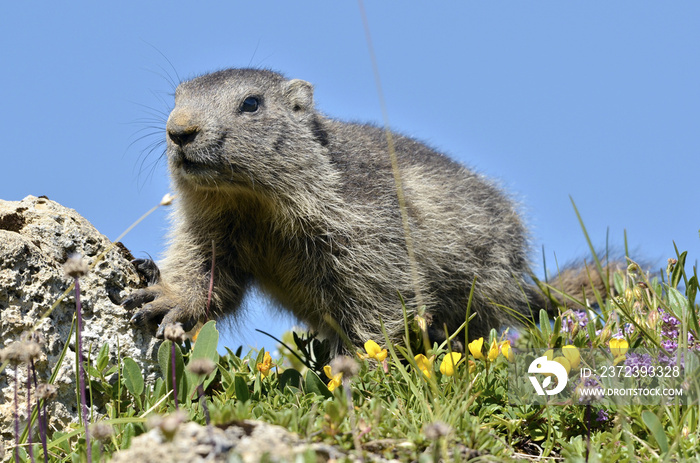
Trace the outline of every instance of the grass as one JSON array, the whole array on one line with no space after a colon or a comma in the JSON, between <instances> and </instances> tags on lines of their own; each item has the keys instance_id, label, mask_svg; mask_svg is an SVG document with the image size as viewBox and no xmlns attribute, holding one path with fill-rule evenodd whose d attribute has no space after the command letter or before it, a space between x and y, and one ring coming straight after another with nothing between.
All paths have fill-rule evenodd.
<instances>
[{"instance_id":1,"label":"grass","mask_svg":"<svg viewBox=\"0 0 700 463\"><path fill-rule=\"evenodd\" d=\"M282 347L277 355L262 351L217 353L218 335L214 321L203 326L194 343L165 341L157 354L163 375L152 384L146 383L136 362L128 357L121 360L104 346L96 358L86 359L87 390L106 397L105 420L87 426L94 436L88 449L86 428L78 424L52 433L36 422L32 425L41 437L30 444L26 430L17 431L18 447L4 449L20 461L44 460L43 440L49 461L81 461L89 458L108 460L116 450L128 448L132 439L147 430L148 417L173 414L178 406L188 420L222 426L244 419L255 419L282 426L311 441L337 446L356 458L373 454L402 461L506 461L517 458L575 461L689 461L700 455L700 409L696 398L686 405L595 404L573 403L562 406L545 406L527 401L512 403L507 394L512 370L507 348L520 352L533 348L558 349L565 345L609 351L611 346L692 351L698 350L697 273L685 270L686 254L677 252L665 271L652 279L634 264L611 276L617 297L597 293L598 310L564 309L554 317L543 313L541 325L521 329L519 336L493 331L489 340L469 344L468 355L452 354L448 345L432 346L421 355L403 346L420 345L411 339L399 346L377 338L358 351L358 357L327 365L310 360L323 354L324 343L289 335L284 339L294 353ZM32 360L11 354L22 349L5 349L3 360L11 361L15 368L23 368ZM415 336L418 320L408 317L407 336ZM42 403L33 393L34 415L41 417ZM214 371L194 367L205 359ZM16 385L29 395L32 385Z\"/></svg>"}]
</instances>

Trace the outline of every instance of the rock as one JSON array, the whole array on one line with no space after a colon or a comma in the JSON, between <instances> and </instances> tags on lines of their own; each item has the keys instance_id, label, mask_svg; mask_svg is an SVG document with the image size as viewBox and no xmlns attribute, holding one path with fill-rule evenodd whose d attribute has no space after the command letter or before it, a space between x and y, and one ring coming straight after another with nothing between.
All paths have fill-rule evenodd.
<instances>
[{"instance_id":1,"label":"rock","mask_svg":"<svg viewBox=\"0 0 700 463\"><path fill-rule=\"evenodd\" d=\"M0 200L0 349L20 340L22 334L36 326L36 331L44 336L45 343L36 365L39 382L46 382L58 366L59 370L54 383L58 388L58 397L48 404L49 426L64 430L68 422L78 422L78 409L76 401L75 350L75 335L69 337L75 306L74 291L69 292L48 316L42 318L70 286L73 280L64 276L63 265L71 254L80 254L91 268L88 274L80 279L82 308L84 324L83 339L83 355L94 359L105 342L109 345L110 365L115 365L117 353L137 361L146 375L152 378L156 369L156 341L149 335L131 328L128 322L129 315L118 303L129 292L143 284L130 261L133 257L120 243L115 246L75 211L42 197L29 196L18 202ZM23 363L17 367L9 364L0 374L0 433L6 441L6 449L14 442L13 432L14 380L18 379L21 385L19 407L22 430L27 425L26 391L27 367ZM92 412L95 419L104 413L102 398L96 395ZM66 343L70 346L59 368L57 362Z\"/></svg>"},{"instance_id":2,"label":"rock","mask_svg":"<svg viewBox=\"0 0 700 463\"><path fill-rule=\"evenodd\" d=\"M338 460L344 458L356 459L339 449L321 444L309 444L296 435L279 426L251 420L244 420L222 429L217 427L207 427L191 422L180 425L172 439L168 440L158 426L148 432L133 439L130 449L117 452L110 461L114 463L151 462L155 463L224 462L241 461L245 463L256 463L261 461L274 462L295 462L297 457L309 451L316 455L316 461ZM372 461L382 461L373 457Z\"/></svg>"}]
</instances>

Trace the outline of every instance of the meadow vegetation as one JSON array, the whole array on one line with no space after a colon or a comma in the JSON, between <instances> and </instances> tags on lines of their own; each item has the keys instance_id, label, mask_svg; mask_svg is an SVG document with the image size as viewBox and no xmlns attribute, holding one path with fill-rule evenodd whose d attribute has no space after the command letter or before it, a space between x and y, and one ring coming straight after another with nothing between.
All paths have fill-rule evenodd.
<instances>
[{"instance_id":1,"label":"meadow vegetation","mask_svg":"<svg viewBox=\"0 0 700 463\"><path fill-rule=\"evenodd\" d=\"M367 339L363 349L353 349L354 355L330 360L324 342L309 335L287 334L275 352L231 350L220 356L215 321L204 324L193 342L178 331L170 332L157 353L162 376L149 384L134 359L120 358L105 346L96 357L82 359L85 388L77 387L76 404L83 412L80 422L53 433L45 426L46 401L51 399L50 384L16 384L16 403L30 403L32 420L29 427L15 427L17 445L4 448L5 457L22 461L107 461L114 452L129 447L133 438L164 420L156 418L179 412L184 420L221 427L250 418L285 427L311 442L323 442L343 450L353 460L377 457L402 461L507 461L518 458L559 461L688 461L700 454L700 409L696 395L685 401L648 405L631 402L609 406L576 398L563 406L512 400L508 395L510 367L516 355L536 348L552 350L548 357L563 364L570 373L578 365L580 349L599 349L616 355L616 363L642 365L650 359L629 354L628 349L647 348L671 356L700 349L696 297L698 285L697 269L687 270L686 253L675 251L665 270L651 276L630 260L627 267L608 277L611 284L606 294L594 293L585 302L564 294L570 303L551 314L542 311L539 324L492 333L489 338L466 342L465 331L458 334L466 352L452 350L454 338L440 345L426 345L421 334L424 321L420 313L406 313L405 338L399 346L384 339ZM2 350L2 369L31 368L42 340L28 337ZM100 419L88 415L92 396L99 394L106 406ZM699 382L689 369L683 387L691 391ZM605 269L595 258L588 271L604 273ZM296 459L318 461L312 451ZM77 283L83 270L68 270ZM558 288L540 283L545 292L556 293Z\"/></svg>"}]
</instances>

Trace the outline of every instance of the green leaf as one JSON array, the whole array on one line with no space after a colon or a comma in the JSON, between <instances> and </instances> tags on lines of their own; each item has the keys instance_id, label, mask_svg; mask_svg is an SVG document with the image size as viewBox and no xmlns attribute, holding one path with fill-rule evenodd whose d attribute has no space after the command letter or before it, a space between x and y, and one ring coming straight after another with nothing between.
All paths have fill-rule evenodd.
<instances>
[{"instance_id":1,"label":"green leaf","mask_svg":"<svg viewBox=\"0 0 700 463\"><path fill-rule=\"evenodd\" d=\"M687 251L685 251L679 255L676 263L671 274L671 280L670 284L672 288L677 288L683 275L685 262L687 255Z\"/></svg>"},{"instance_id":2,"label":"green leaf","mask_svg":"<svg viewBox=\"0 0 700 463\"><path fill-rule=\"evenodd\" d=\"M163 377L167 377L169 371L170 365L171 345L171 341L165 341L159 346L158 353L158 361Z\"/></svg>"},{"instance_id":3,"label":"green leaf","mask_svg":"<svg viewBox=\"0 0 700 463\"><path fill-rule=\"evenodd\" d=\"M694 307L698 288L698 281L697 276L694 276L689 279L688 285L686 289L686 295L688 299L690 307Z\"/></svg>"},{"instance_id":4,"label":"green leaf","mask_svg":"<svg viewBox=\"0 0 700 463\"><path fill-rule=\"evenodd\" d=\"M297 370L293 369L287 369L281 373L278 377L279 385L279 390L284 390L286 386L297 388L301 390L303 377Z\"/></svg>"},{"instance_id":5,"label":"green leaf","mask_svg":"<svg viewBox=\"0 0 700 463\"><path fill-rule=\"evenodd\" d=\"M552 345L554 346L557 338L558 338L561 331L562 323L561 317L557 315L554 321Z\"/></svg>"},{"instance_id":6,"label":"green leaf","mask_svg":"<svg viewBox=\"0 0 700 463\"><path fill-rule=\"evenodd\" d=\"M202 327L197 336L189 361L201 358L205 358L209 359L217 365L219 361L219 356L217 351L219 336L218 330L216 328L216 322L212 320L208 322ZM216 370L204 379L198 377L186 369L186 374L189 386L188 395L191 397L198 385L202 383L205 390L216 376Z\"/></svg>"},{"instance_id":7,"label":"green leaf","mask_svg":"<svg viewBox=\"0 0 700 463\"><path fill-rule=\"evenodd\" d=\"M695 301L698 288L698 283L697 276L694 275L689 281L686 289L686 293L688 300L688 306L689 312L691 316L691 328L695 331L696 336L700 331L700 322L699 324L696 308Z\"/></svg>"},{"instance_id":8,"label":"green leaf","mask_svg":"<svg viewBox=\"0 0 700 463\"><path fill-rule=\"evenodd\" d=\"M90 377L98 379L101 379L102 376L100 371L91 365L88 365L86 369L86 370Z\"/></svg>"},{"instance_id":9,"label":"green leaf","mask_svg":"<svg viewBox=\"0 0 700 463\"><path fill-rule=\"evenodd\" d=\"M592 340L597 339L596 330L596 328L597 322L595 318L591 316L591 312L588 310L585 311L586 320L588 320L586 327L589 339Z\"/></svg>"},{"instance_id":10,"label":"green leaf","mask_svg":"<svg viewBox=\"0 0 700 463\"><path fill-rule=\"evenodd\" d=\"M642 419L644 423L647 427L658 444L660 449L663 453L667 453L669 448L668 443L667 437L665 433L664 429L660 421L656 415L652 411L646 410L642 412Z\"/></svg>"},{"instance_id":11,"label":"green leaf","mask_svg":"<svg viewBox=\"0 0 700 463\"><path fill-rule=\"evenodd\" d=\"M221 375L221 381L224 386L227 387L233 382L233 375L228 371L222 368L219 371Z\"/></svg>"},{"instance_id":12,"label":"green leaf","mask_svg":"<svg viewBox=\"0 0 700 463\"><path fill-rule=\"evenodd\" d=\"M672 287L668 289L669 304L673 315L680 320L683 320L683 316L687 309L687 301L685 297L681 292L676 289Z\"/></svg>"},{"instance_id":13,"label":"green leaf","mask_svg":"<svg viewBox=\"0 0 700 463\"><path fill-rule=\"evenodd\" d=\"M160 378L157 378L155 383L153 387L153 393L155 398L160 399L166 392L165 388L166 386L163 378L158 377Z\"/></svg>"},{"instance_id":14,"label":"green leaf","mask_svg":"<svg viewBox=\"0 0 700 463\"><path fill-rule=\"evenodd\" d=\"M310 393L314 393L328 398L332 397L332 393L328 389L326 385L319 377L314 371L308 370L306 373L304 382L305 392Z\"/></svg>"},{"instance_id":15,"label":"green leaf","mask_svg":"<svg viewBox=\"0 0 700 463\"><path fill-rule=\"evenodd\" d=\"M340 424L345 415L344 411L345 409L339 404L335 401L326 401L325 412L329 417L331 422L335 424Z\"/></svg>"},{"instance_id":16,"label":"green leaf","mask_svg":"<svg viewBox=\"0 0 700 463\"><path fill-rule=\"evenodd\" d=\"M199 332L192 352L192 358L208 358L217 363L219 358L217 350L219 338L219 334L216 328L216 321L208 321Z\"/></svg>"},{"instance_id":17,"label":"green leaf","mask_svg":"<svg viewBox=\"0 0 700 463\"><path fill-rule=\"evenodd\" d=\"M607 278L605 278L606 273L604 271L602 265L585 226L582 217L579 212L573 199L570 195L570 199L575 212L587 243L596 266L597 271L605 285L607 294L611 293L610 292L609 283Z\"/></svg>"},{"instance_id":18,"label":"green leaf","mask_svg":"<svg viewBox=\"0 0 700 463\"><path fill-rule=\"evenodd\" d=\"M101 348L94 363L96 369L101 372L105 369L108 363L109 359L109 346L106 342Z\"/></svg>"},{"instance_id":19,"label":"green leaf","mask_svg":"<svg viewBox=\"0 0 700 463\"><path fill-rule=\"evenodd\" d=\"M121 438L122 449L126 449L130 448L133 437L135 437L136 433L135 427L133 423L127 423L124 427Z\"/></svg>"},{"instance_id":20,"label":"green leaf","mask_svg":"<svg viewBox=\"0 0 700 463\"><path fill-rule=\"evenodd\" d=\"M621 272L617 272L613 274L613 276L614 286L617 294L623 294L624 292L625 283L623 274Z\"/></svg>"},{"instance_id":21,"label":"green leaf","mask_svg":"<svg viewBox=\"0 0 700 463\"><path fill-rule=\"evenodd\" d=\"M175 373L178 399L182 404L186 401L189 391L187 387L188 383L188 379L184 369L184 363L180 346L175 345ZM172 390L172 366L171 353L172 341L164 341L159 348L158 355L159 364L167 387L166 391Z\"/></svg>"},{"instance_id":22,"label":"green leaf","mask_svg":"<svg viewBox=\"0 0 700 463\"><path fill-rule=\"evenodd\" d=\"M250 396L248 386L244 378L244 377L237 375L234 378L234 384L236 396L239 401L244 402L249 400Z\"/></svg>"},{"instance_id":23,"label":"green leaf","mask_svg":"<svg viewBox=\"0 0 700 463\"><path fill-rule=\"evenodd\" d=\"M550 325L550 321L547 312L543 309L540 310L539 324L543 339L547 342L549 342L551 333Z\"/></svg>"},{"instance_id":24,"label":"green leaf","mask_svg":"<svg viewBox=\"0 0 700 463\"><path fill-rule=\"evenodd\" d=\"M134 396L139 396L143 393L144 387L144 379L139 366L132 358L127 357L123 359L123 374L124 384L128 391Z\"/></svg>"}]
</instances>

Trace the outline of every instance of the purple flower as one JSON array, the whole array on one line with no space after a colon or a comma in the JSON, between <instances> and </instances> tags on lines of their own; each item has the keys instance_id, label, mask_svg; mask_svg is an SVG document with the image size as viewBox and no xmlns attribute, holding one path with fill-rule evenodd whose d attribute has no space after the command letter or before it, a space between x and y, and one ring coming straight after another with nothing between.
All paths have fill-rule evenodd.
<instances>
[{"instance_id":1,"label":"purple flower","mask_svg":"<svg viewBox=\"0 0 700 463\"><path fill-rule=\"evenodd\" d=\"M661 347L668 352L673 352L677 349L678 345L679 344L675 341L670 339L661 342Z\"/></svg>"},{"instance_id":2,"label":"purple flower","mask_svg":"<svg viewBox=\"0 0 700 463\"><path fill-rule=\"evenodd\" d=\"M674 317L670 314L665 312L662 308L658 308L658 310L661 315L661 319L664 325L668 325L668 327L674 327L680 325L680 321L678 319Z\"/></svg>"},{"instance_id":3,"label":"purple flower","mask_svg":"<svg viewBox=\"0 0 700 463\"><path fill-rule=\"evenodd\" d=\"M578 320L578 323L581 328L585 328L589 321L588 316L586 311L574 311L575 318Z\"/></svg>"},{"instance_id":4,"label":"purple flower","mask_svg":"<svg viewBox=\"0 0 700 463\"><path fill-rule=\"evenodd\" d=\"M589 377L582 380L580 378L574 382L575 386L575 389L583 388L590 389L600 389L601 387L599 381L594 377ZM578 398L578 402L582 404L587 404L595 401L598 397L591 395L585 395L581 394Z\"/></svg>"},{"instance_id":5,"label":"purple flower","mask_svg":"<svg viewBox=\"0 0 700 463\"><path fill-rule=\"evenodd\" d=\"M601 422L605 422L609 420L609 416L606 410L602 409L600 409L597 416L596 421Z\"/></svg>"},{"instance_id":6,"label":"purple flower","mask_svg":"<svg viewBox=\"0 0 700 463\"><path fill-rule=\"evenodd\" d=\"M678 328L680 324L679 320L659 307L658 311L661 315L661 335L670 338L678 338Z\"/></svg>"},{"instance_id":7,"label":"purple flower","mask_svg":"<svg viewBox=\"0 0 700 463\"><path fill-rule=\"evenodd\" d=\"M586 380L585 378L584 385L587 387L598 387L600 386L598 380L594 378L587 378Z\"/></svg>"},{"instance_id":8,"label":"purple flower","mask_svg":"<svg viewBox=\"0 0 700 463\"><path fill-rule=\"evenodd\" d=\"M652 357L648 354L644 354L628 353L625 361L625 365L631 368L637 367L641 369L643 367L650 368L652 365Z\"/></svg>"},{"instance_id":9,"label":"purple flower","mask_svg":"<svg viewBox=\"0 0 700 463\"><path fill-rule=\"evenodd\" d=\"M580 311L572 310L568 315L564 317L563 322L562 331L572 333L577 327L581 329L586 327L589 321L586 311Z\"/></svg>"}]
</instances>

